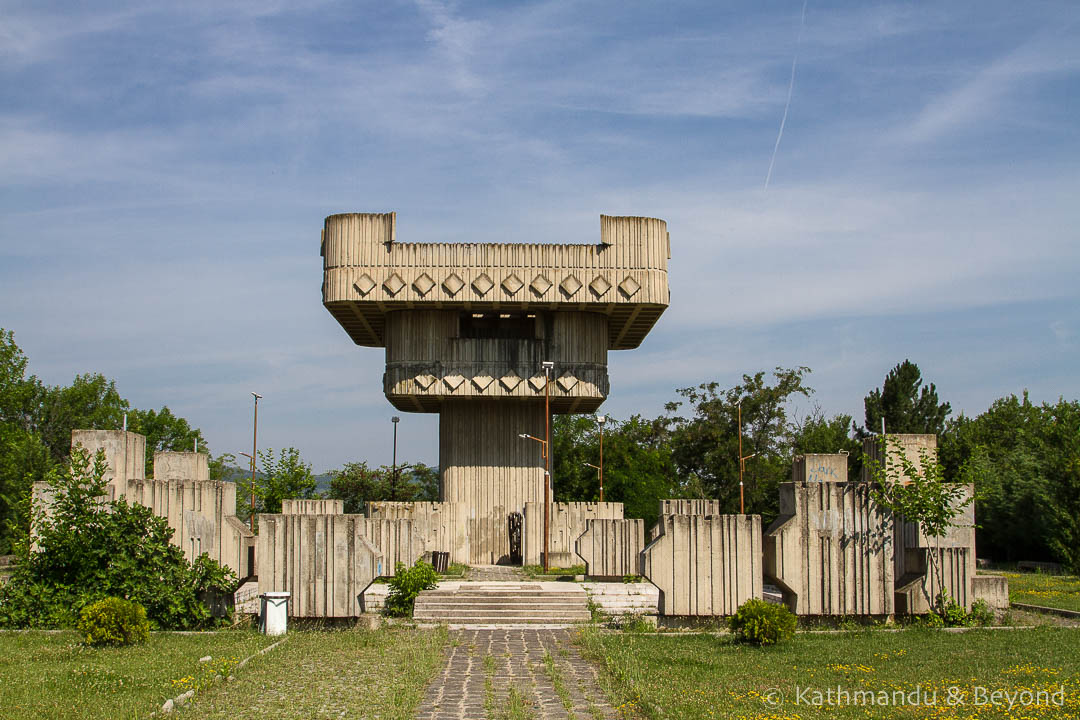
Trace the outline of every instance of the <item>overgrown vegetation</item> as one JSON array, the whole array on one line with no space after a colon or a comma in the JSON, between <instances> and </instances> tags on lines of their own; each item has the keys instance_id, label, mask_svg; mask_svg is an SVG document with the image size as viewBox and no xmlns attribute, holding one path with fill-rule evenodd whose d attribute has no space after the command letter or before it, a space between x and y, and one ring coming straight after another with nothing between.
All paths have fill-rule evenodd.
<instances>
[{"instance_id":1,"label":"overgrown vegetation","mask_svg":"<svg viewBox=\"0 0 1080 720\"><path fill-rule=\"evenodd\" d=\"M410 568L401 562L397 563L395 574L389 581L389 589L385 603L385 613L391 616L402 617L411 617L416 597L423 591L433 589L437 586L439 577L431 564L418 559Z\"/></svg>"},{"instance_id":2,"label":"overgrown vegetation","mask_svg":"<svg viewBox=\"0 0 1080 720\"><path fill-rule=\"evenodd\" d=\"M49 513L36 509L34 542L24 533L16 544L18 560L13 576L0 590L0 627L75 627L83 607L109 596L118 597L143 605L152 627L176 629L198 628L211 622L206 606L198 598L198 592L214 589L233 590L237 578L230 571L204 555L192 568L179 548L169 542L173 532L166 521L142 506L129 504L124 500L104 502L106 462L102 451L93 460L80 448L74 450L69 464L49 474L53 500Z\"/></svg>"}]
</instances>

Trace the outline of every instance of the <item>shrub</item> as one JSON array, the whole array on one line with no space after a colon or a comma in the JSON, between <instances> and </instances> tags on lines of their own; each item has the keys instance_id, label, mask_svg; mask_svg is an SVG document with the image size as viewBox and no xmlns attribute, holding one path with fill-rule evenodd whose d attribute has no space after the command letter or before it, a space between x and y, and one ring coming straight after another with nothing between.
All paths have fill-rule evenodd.
<instances>
[{"instance_id":1,"label":"shrub","mask_svg":"<svg viewBox=\"0 0 1080 720\"><path fill-rule=\"evenodd\" d=\"M973 604L969 616L975 625L984 627L993 625L995 618L995 614L984 599L978 599Z\"/></svg>"},{"instance_id":2,"label":"shrub","mask_svg":"<svg viewBox=\"0 0 1080 720\"><path fill-rule=\"evenodd\" d=\"M386 600L385 609L386 614L399 617L411 616L416 598L421 591L436 588L438 580L438 575L432 565L418 559L412 567L406 567L404 563L398 562L394 577L389 581L390 589Z\"/></svg>"},{"instance_id":3,"label":"shrub","mask_svg":"<svg viewBox=\"0 0 1080 720\"><path fill-rule=\"evenodd\" d=\"M796 627L796 617L784 606L774 604L755 598L746 601L728 621L729 628L735 636L736 640L761 646L775 644L793 635Z\"/></svg>"},{"instance_id":4,"label":"shrub","mask_svg":"<svg viewBox=\"0 0 1080 720\"><path fill-rule=\"evenodd\" d=\"M109 597L84 607L80 614L78 625L78 630L84 635L86 643L93 646L123 646L143 643L149 638L149 625L145 608L137 603L114 597Z\"/></svg>"}]
</instances>

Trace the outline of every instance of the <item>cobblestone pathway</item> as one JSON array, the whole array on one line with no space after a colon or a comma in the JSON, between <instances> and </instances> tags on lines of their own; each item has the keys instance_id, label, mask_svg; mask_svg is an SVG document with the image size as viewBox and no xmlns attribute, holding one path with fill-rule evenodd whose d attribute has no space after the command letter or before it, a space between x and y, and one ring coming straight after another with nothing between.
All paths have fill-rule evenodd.
<instances>
[{"instance_id":1,"label":"cobblestone pathway","mask_svg":"<svg viewBox=\"0 0 1080 720\"><path fill-rule=\"evenodd\" d=\"M480 629L452 631L444 669L433 679L417 712L417 720L499 720L503 718L530 718L534 720L565 719L597 720L618 717L598 687L596 670L582 658L570 641L570 631L546 629Z\"/></svg>"}]
</instances>

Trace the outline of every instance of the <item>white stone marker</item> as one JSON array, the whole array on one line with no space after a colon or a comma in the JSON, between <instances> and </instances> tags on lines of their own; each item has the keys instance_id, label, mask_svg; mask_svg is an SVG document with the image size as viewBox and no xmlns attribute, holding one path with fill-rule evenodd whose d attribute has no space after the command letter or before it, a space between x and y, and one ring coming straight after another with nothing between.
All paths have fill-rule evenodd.
<instances>
[{"instance_id":1,"label":"white stone marker","mask_svg":"<svg viewBox=\"0 0 1080 720\"><path fill-rule=\"evenodd\" d=\"M287 592L267 592L259 596L261 601L260 616L260 631L264 634L270 636L284 635L287 631L288 602L291 594Z\"/></svg>"}]
</instances>

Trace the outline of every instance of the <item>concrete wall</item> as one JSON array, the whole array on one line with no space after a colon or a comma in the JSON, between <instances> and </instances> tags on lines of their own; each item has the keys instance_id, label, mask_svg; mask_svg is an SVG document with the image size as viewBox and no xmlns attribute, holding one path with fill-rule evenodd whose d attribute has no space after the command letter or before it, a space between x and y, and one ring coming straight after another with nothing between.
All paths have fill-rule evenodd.
<instances>
[{"instance_id":1,"label":"concrete wall","mask_svg":"<svg viewBox=\"0 0 1080 720\"><path fill-rule=\"evenodd\" d=\"M867 482L877 481L872 472L872 465L876 463L883 468L887 477L893 482L909 482L901 473L900 456L906 457L921 472L923 466L921 457L924 453L934 460L937 455L937 436L932 434L890 434L886 436L888 440L888 452L883 449L880 434L863 439L863 453L870 458L870 462L864 462L862 472L862 481Z\"/></svg>"},{"instance_id":2,"label":"concrete wall","mask_svg":"<svg viewBox=\"0 0 1080 720\"><path fill-rule=\"evenodd\" d=\"M660 591L659 613L668 616L697 616L732 615L745 600L762 597L761 520L758 515L663 515L659 520L654 539L641 553L641 574L649 579Z\"/></svg>"},{"instance_id":3,"label":"concrete wall","mask_svg":"<svg viewBox=\"0 0 1080 720\"><path fill-rule=\"evenodd\" d=\"M586 565L586 575L597 577L619 578L629 575L638 575L640 567L640 553L644 546L644 519L595 519L586 521L586 529L574 544L578 556Z\"/></svg>"},{"instance_id":4,"label":"concrete wall","mask_svg":"<svg viewBox=\"0 0 1080 720\"><path fill-rule=\"evenodd\" d=\"M623 503L572 502L568 503L552 503L550 511L549 547L551 555L549 565L555 567L568 567L580 562L573 546L586 529L586 521L596 519L623 519ZM543 502L525 504L523 534L523 565L533 565L542 564L544 519Z\"/></svg>"},{"instance_id":5,"label":"concrete wall","mask_svg":"<svg viewBox=\"0 0 1080 720\"><path fill-rule=\"evenodd\" d=\"M591 601L599 607L600 611L606 615L614 617L632 615L654 616L658 614L659 590L649 582L626 583L618 582L591 582L582 584L586 593Z\"/></svg>"},{"instance_id":6,"label":"concrete wall","mask_svg":"<svg viewBox=\"0 0 1080 720\"><path fill-rule=\"evenodd\" d=\"M801 455L794 458L792 469L792 482L823 482L844 483L848 481L848 455L839 453L835 454L811 454Z\"/></svg>"},{"instance_id":7,"label":"concrete wall","mask_svg":"<svg viewBox=\"0 0 1080 720\"><path fill-rule=\"evenodd\" d=\"M192 480L202 482L209 481L209 456L203 453L187 452L160 451L153 454L153 475L155 480Z\"/></svg>"},{"instance_id":8,"label":"concrete wall","mask_svg":"<svg viewBox=\"0 0 1080 720\"><path fill-rule=\"evenodd\" d=\"M473 562L470 550L469 519L466 506L462 503L416 502L393 502L382 501L368 503L367 514L369 518L394 520L407 519L412 521L413 529L425 548L425 552L437 551L450 553L450 561L465 564Z\"/></svg>"},{"instance_id":9,"label":"concrete wall","mask_svg":"<svg viewBox=\"0 0 1080 720\"><path fill-rule=\"evenodd\" d=\"M659 515L673 514L682 515L722 515L721 501L708 499L661 499L659 503Z\"/></svg>"},{"instance_id":10,"label":"concrete wall","mask_svg":"<svg viewBox=\"0 0 1080 720\"><path fill-rule=\"evenodd\" d=\"M125 495L129 481L145 479L145 436L132 432L105 430L72 430L71 448L81 445L89 453L92 460L97 450L104 449L108 466L104 479L115 487L114 497Z\"/></svg>"},{"instance_id":11,"label":"concrete wall","mask_svg":"<svg viewBox=\"0 0 1080 720\"><path fill-rule=\"evenodd\" d=\"M332 499L282 499L282 505L281 514L292 515L311 515L344 514L344 501Z\"/></svg>"},{"instance_id":12,"label":"concrete wall","mask_svg":"<svg viewBox=\"0 0 1080 720\"><path fill-rule=\"evenodd\" d=\"M929 538L917 524L897 521L894 534L895 542L896 612L920 614L931 610L939 592L943 589L958 603L969 610L975 599L973 583L976 571L974 514L974 504L970 503L952 521L960 526L951 528L942 538ZM964 495L956 505L974 493L974 487L969 485L964 488Z\"/></svg>"},{"instance_id":13,"label":"concrete wall","mask_svg":"<svg viewBox=\"0 0 1080 720\"><path fill-rule=\"evenodd\" d=\"M289 615L299 617L353 617L362 613L360 596L377 575L382 564L382 553L366 538L369 527L365 518L357 515L259 515L258 553L259 560L259 592L290 591Z\"/></svg>"},{"instance_id":14,"label":"concrete wall","mask_svg":"<svg viewBox=\"0 0 1080 720\"><path fill-rule=\"evenodd\" d=\"M871 497L869 484L842 482L781 483L779 503L780 515L768 529L764 541L764 574L782 590L788 608L799 615L889 615L893 613L894 589L893 530L891 516L879 512ZM796 475L803 476L818 464L796 462Z\"/></svg>"}]
</instances>

